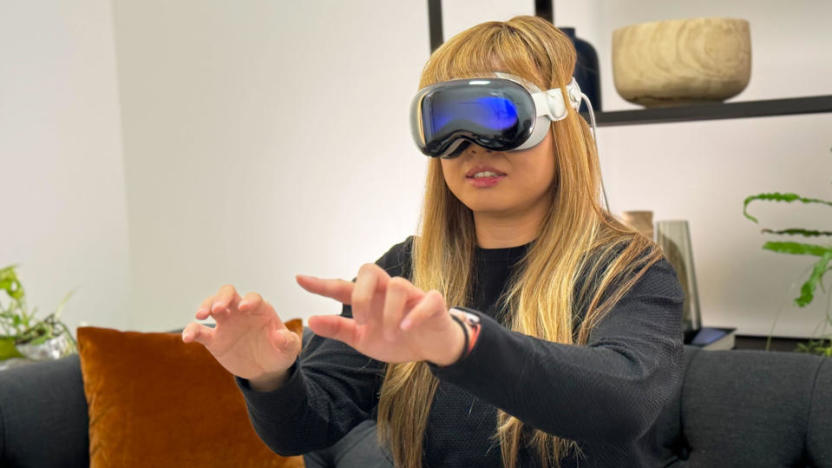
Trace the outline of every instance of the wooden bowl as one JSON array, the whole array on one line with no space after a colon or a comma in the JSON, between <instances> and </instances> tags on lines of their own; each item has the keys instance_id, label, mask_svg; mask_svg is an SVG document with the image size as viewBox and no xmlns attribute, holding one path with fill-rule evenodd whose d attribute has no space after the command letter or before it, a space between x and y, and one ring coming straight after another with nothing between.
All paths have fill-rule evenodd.
<instances>
[{"instance_id":1,"label":"wooden bowl","mask_svg":"<svg viewBox=\"0 0 832 468\"><path fill-rule=\"evenodd\" d=\"M719 102L739 94L748 84L750 77L751 54L749 24L747 20L724 18L698 18L644 23L619 28L613 32L612 52L614 81L617 91L625 100L648 107L661 107L711 102Z\"/></svg>"}]
</instances>

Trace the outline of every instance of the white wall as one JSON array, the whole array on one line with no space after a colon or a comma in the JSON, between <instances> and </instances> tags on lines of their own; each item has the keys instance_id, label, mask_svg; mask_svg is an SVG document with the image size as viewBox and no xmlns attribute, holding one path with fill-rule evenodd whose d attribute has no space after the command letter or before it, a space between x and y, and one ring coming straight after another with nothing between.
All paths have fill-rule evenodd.
<instances>
[{"instance_id":1,"label":"white wall","mask_svg":"<svg viewBox=\"0 0 832 468\"><path fill-rule=\"evenodd\" d=\"M37 307L40 318L53 311L68 291L78 288L64 310L63 317L72 328L82 321L104 326L123 327L129 322L126 313L129 277L127 229L120 120L110 2L104 1L44 1L6 0L0 3L0 206L0 266L20 263L18 271L27 293L29 307Z\"/></svg>"},{"instance_id":2,"label":"white wall","mask_svg":"<svg viewBox=\"0 0 832 468\"><path fill-rule=\"evenodd\" d=\"M68 289L82 287L66 311L69 322L159 331L181 326L191 318L200 301L226 282L265 295L285 318L340 311L338 303L306 294L294 283L294 273L348 278L416 229L426 160L413 146L408 127L408 106L429 51L426 3L374 0L313 2L131 1L93 2L3 2L0 7L0 67L14 72L0 73L0 196L19 202L4 211L0 261L20 262L34 305L53 308ZM690 220L705 324L738 326L742 333L766 334L779 304L789 300L785 287L808 265L805 259L762 252L760 228L740 216L743 197L756 192L778 190L830 198L829 114L611 128L600 129L602 163L612 210L653 209L657 218ZM823 22L832 13L829 2L672 2L645 0L638 3L593 0L588 2L557 2L556 23L573 27L598 50L602 65L602 89L605 109L635 108L619 99L612 85L609 43L614 27L648 20L713 15L740 16L752 21L752 83L736 100L829 94L831 35ZM533 1L445 0L445 37L479 22L533 12ZM804 206L751 206L765 226L808 225L829 229L829 211ZM785 335L810 334L820 316L820 300L813 310L785 311L774 333Z\"/></svg>"},{"instance_id":3,"label":"white wall","mask_svg":"<svg viewBox=\"0 0 832 468\"><path fill-rule=\"evenodd\" d=\"M228 282L243 292L258 291L286 318L341 312L339 303L304 292L293 279L296 273L352 279L362 263L373 262L391 246L416 231L427 160L413 146L408 124L409 102L417 87L420 70L429 53L426 3L422 2L355 1L301 2L249 1L115 1L116 38L125 132L124 136L134 285L130 326L140 330L179 327L191 319L200 302Z\"/></svg>"}]
</instances>

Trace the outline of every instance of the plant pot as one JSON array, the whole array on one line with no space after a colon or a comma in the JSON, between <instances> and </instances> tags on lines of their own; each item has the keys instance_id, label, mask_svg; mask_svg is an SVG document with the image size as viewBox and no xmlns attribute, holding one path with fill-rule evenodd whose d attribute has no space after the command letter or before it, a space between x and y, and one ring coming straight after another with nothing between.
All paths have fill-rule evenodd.
<instances>
[{"instance_id":1,"label":"plant pot","mask_svg":"<svg viewBox=\"0 0 832 468\"><path fill-rule=\"evenodd\" d=\"M51 360L58 359L71 353L72 351L72 346L71 342L67 337L66 333L63 333L58 336L50 339L40 344L33 344L29 343L17 345L17 350L25 357L32 360Z\"/></svg>"}]
</instances>

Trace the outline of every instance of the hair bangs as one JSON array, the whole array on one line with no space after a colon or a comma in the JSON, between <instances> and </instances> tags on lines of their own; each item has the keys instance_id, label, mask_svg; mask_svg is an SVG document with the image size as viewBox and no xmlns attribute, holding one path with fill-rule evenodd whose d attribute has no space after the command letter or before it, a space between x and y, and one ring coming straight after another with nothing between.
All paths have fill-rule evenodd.
<instances>
[{"instance_id":1,"label":"hair bangs","mask_svg":"<svg viewBox=\"0 0 832 468\"><path fill-rule=\"evenodd\" d=\"M505 23L495 22L487 22L479 25L455 35L434 52L424 67L419 86L421 88L440 82L479 76L496 71L508 73L521 77L535 84L542 89L546 89L550 80L544 74L536 60L528 40L522 31Z\"/></svg>"}]
</instances>

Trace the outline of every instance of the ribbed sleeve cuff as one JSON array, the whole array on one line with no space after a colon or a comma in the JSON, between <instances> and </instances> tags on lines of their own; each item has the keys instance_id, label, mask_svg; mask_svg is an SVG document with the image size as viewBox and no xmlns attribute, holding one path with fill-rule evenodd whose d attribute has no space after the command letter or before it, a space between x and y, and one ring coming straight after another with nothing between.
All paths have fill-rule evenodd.
<instances>
[{"instance_id":1,"label":"ribbed sleeve cuff","mask_svg":"<svg viewBox=\"0 0 832 468\"><path fill-rule=\"evenodd\" d=\"M235 380L243 395L250 410L255 413L265 412L275 414L275 409L279 407L279 414L290 415L295 411L305 408L307 398L304 378L300 368L300 360L299 357L288 370L287 380L279 387L272 391L263 392L253 389L247 379L235 376Z\"/></svg>"}]
</instances>

